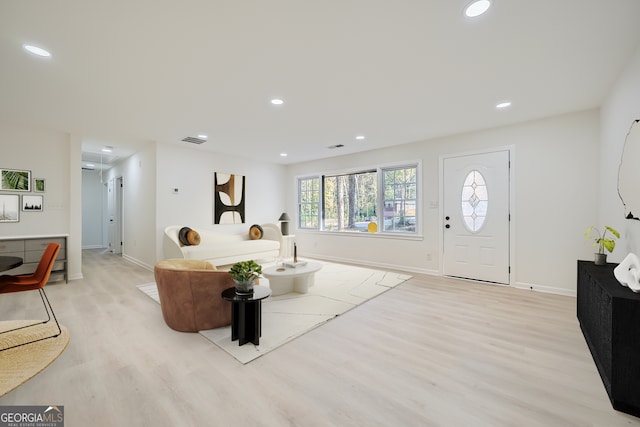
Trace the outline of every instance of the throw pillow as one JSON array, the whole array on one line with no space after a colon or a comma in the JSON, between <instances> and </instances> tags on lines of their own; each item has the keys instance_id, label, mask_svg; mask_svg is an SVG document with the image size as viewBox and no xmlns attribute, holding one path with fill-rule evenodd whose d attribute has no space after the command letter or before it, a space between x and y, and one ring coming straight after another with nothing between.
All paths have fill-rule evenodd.
<instances>
[{"instance_id":1,"label":"throw pillow","mask_svg":"<svg viewBox=\"0 0 640 427\"><path fill-rule=\"evenodd\" d=\"M181 244L185 246L190 246L190 244L187 237L188 232L192 230L188 227L182 227L179 232L178 237Z\"/></svg>"},{"instance_id":2,"label":"throw pillow","mask_svg":"<svg viewBox=\"0 0 640 427\"><path fill-rule=\"evenodd\" d=\"M189 244L190 245L199 245L200 241L201 241L200 236L198 232L192 229L191 229L187 232L186 237Z\"/></svg>"},{"instance_id":3,"label":"throw pillow","mask_svg":"<svg viewBox=\"0 0 640 427\"><path fill-rule=\"evenodd\" d=\"M249 234L251 240L258 240L262 238L263 236L263 230L261 226L257 224L255 224L250 227Z\"/></svg>"}]
</instances>

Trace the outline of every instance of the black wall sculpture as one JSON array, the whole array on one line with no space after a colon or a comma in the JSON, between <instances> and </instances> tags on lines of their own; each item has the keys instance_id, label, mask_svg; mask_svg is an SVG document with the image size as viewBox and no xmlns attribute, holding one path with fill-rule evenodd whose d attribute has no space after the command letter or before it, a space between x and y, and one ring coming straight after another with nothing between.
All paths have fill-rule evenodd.
<instances>
[{"instance_id":1,"label":"black wall sculpture","mask_svg":"<svg viewBox=\"0 0 640 427\"><path fill-rule=\"evenodd\" d=\"M640 192L638 192L638 186L640 182L640 129L639 120L634 120L628 133L625 142L619 168L618 179L618 193L625 209L625 217L630 219L640 220Z\"/></svg>"}]
</instances>

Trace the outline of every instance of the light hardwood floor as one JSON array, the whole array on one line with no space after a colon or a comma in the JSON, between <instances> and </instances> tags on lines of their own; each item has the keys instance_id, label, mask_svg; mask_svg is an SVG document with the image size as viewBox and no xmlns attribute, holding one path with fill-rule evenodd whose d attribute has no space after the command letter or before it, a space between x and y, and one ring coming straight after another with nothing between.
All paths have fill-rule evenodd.
<instances>
[{"instance_id":1,"label":"light hardwood floor","mask_svg":"<svg viewBox=\"0 0 640 427\"><path fill-rule=\"evenodd\" d=\"M175 332L164 325L159 306L136 289L136 285L153 281L153 273L101 250L85 250L83 254L83 280L48 285L47 292L60 320L70 330L71 342L64 354L42 373L0 399L0 405L65 405L66 426L546 426L640 426L640 419L613 410L576 321L574 298L443 278L420 275L245 366L199 335ZM1 318L38 318L43 307L36 292L0 295Z\"/></svg>"}]
</instances>

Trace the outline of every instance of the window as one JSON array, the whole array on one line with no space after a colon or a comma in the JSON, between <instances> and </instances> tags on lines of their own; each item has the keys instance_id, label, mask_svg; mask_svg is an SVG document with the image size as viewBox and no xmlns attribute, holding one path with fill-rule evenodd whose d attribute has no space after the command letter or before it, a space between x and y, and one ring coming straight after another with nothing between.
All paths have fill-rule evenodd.
<instances>
[{"instance_id":1,"label":"window","mask_svg":"<svg viewBox=\"0 0 640 427\"><path fill-rule=\"evenodd\" d=\"M387 169L383 170L384 200L384 217L383 230L390 232L416 232L416 204L417 200L416 193L417 186L416 179L416 167L408 167L410 168Z\"/></svg>"},{"instance_id":2,"label":"window","mask_svg":"<svg viewBox=\"0 0 640 427\"><path fill-rule=\"evenodd\" d=\"M417 165L407 165L398 167L389 167L338 174L298 178L298 227L302 229L312 229L339 232L360 232L379 231L385 233L416 233L417 215Z\"/></svg>"},{"instance_id":3,"label":"window","mask_svg":"<svg viewBox=\"0 0 640 427\"><path fill-rule=\"evenodd\" d=\"M311 178L303 178L298 180L298 208L299 228L308 229L319 229L319 213L320 189L319 177L313 177Z\"/></svg>"},{"instance_id":4,"label":"window","mask_svg":"<svg viewBox=\"0 0 640 427\"><path fill-rule=\"evenodd\" d=\"M323 229L330 231L354 231L367 232L369 223L376 219L377 171L366 171L363 172L323 177L324 187L324 208Z\"/></svg>"}]
</instances>

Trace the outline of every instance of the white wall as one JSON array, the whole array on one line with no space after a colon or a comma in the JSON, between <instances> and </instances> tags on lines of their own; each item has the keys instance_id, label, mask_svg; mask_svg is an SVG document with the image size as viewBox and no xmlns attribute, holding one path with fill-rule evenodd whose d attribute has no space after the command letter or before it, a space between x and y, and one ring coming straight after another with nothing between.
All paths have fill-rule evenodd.
<instances>
[{"instance_id":1,"label":"white wall","mask_svg":"<svg viewBox=\"0 0 640 427\"><path fill-rule=\"evenodd\" d=\"M77 157L79 168L80 146L76 140L66 133L36 128L4 122L0 122L0 149L2 153L0 167L5 168L30 170L33 178L45 178L46 190L43 194L43 212L20 212L20 221L16 223L0 223L0 237L60 234L68 234L68 271L70 279L81 278L80 228L75 226L79 219L81 194L71 191L75 184L74 179L80 181L80 172L74 173L74 162ZM37 194L33 192L28 193L1 191L0 194Z\"/></svg>"},{"instance_id":2,"label":"white wall","mask_svg":"<svg viewBox=\"0 0 640 427\"><path fill-rule=\"evenodd\" d=\"M70 180L69 171L69 134L4 124L0 128L0 147L2 153L0 167L5 168L30 170L33 178L44 178L46 185L46 193L36 193L44 196L43 212L20 212L20 221L16 223L0 223L0 236L15 235L60 234L69 233L69 188ZM37 194L32 192L28 193L1 191L2 194Z\"/></svg>"},{"instance_id":3,"label":"white wall","mask_svg":"<svg viewBox=\"0 0 640 427\"><path fill-rule=\"evenodd\" d=\"M285 172L284 166L192 148L183 148L165 145L158 145L157 156L157 177L156 236L159 241L156 255L157 259L162 259L162 238L164 228L169 225L179 225L208 228L225 232L248 232L250 224L276 223L285 206L285 188L283 187ZM231 173L246 176L246 186L245 225L213 225L213 172ZM172 191L176 187L180 189L177 194Z\"/></svg>"},{"instance_id":4,"label":"white wall","mask_svg":"<svg viewBox=\"0 0 640 427\"><path fill-rule=\"evenodd\" d=\"M104 182L123 177L123 257L151 270L156 261L163 258L163 231L166 226L175 224L219 230L223 232L247 232L252 223L275 223L284 208L284 166L255 161L192 148L182 148L171 145L150 143L147 148L118 163L105 173ZM213 225L213 171L246 175L246 225ZM180 189L177 194L172 191L176 187Z\"/></svg>"},{"instance_id":5,"label":"white wall","mask_svg":"<svg viewBox=\"0 0 640 427\"><path fill-rule=\"evenodd\" d=\"M156 261L156 247L157 241L155 233L156 201L156 144L150 143L146 148L116 164L105 173L105 182L122 177L123 183L122 201L124 214L123 219L123 249L122 256L151 270Z\"/></svg>"},{"instance_id":6,"label":"white wall","mask_svg":"<svg viewBox=\"0 0 640 427\"><path fill-rule=\"evenodd\" d=\"M620 231L623 235L612 255L608 257L610 261L619 262L630 252L640 255L640 221L624 219L624 207L618 195L617 188L617 175L626 136L634 120L640 119L640 46L621 74L611 91L601 110L601 145L599 169L600 184L599 189L599 196L598 225L609 225ZM640 165L640 159L635 159L630 162ZM640 191L640 182L637 189Z\"/></svg>"},{"instance_id":7,"label":"white wall","mask_svg":"<svg viewBox=\"0 0 640 427\"><path fill-rule=\"evenodd\" d=\"M500 128L398 146L391 148L288 166L287 174L289 186L287 204L289 213L296 213L295 177L312 173L354 169L380 165L384 163L422 160L422 240L407 240L370 235L341 235L294 230L300 254L435 274L440 273L441 242L439 237L442 224L438 209L431 206L439 200L439 158L443 155L508 146L515 146L515 211L511 213L515 222L515 272L513 285L575 295L576 259L590 257L591 249L583 237L583 231L595 221L596 192L588 190L596 185L597 176L593 172L597 167L599 128L599 112L592 110Z\"/></svg>"}]
</instances>

